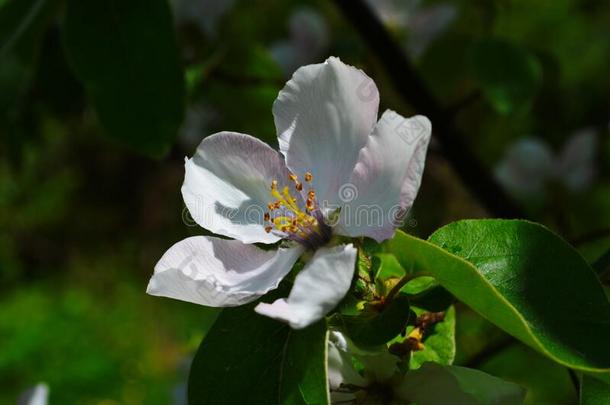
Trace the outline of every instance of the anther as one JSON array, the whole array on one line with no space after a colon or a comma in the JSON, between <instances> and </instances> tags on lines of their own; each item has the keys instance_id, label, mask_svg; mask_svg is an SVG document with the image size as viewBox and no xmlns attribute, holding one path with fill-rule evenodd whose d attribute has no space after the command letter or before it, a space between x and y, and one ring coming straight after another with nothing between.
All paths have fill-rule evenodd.
<instances>
[{"instance_id":1,"label":"anther","mask_svg":"<svg viewBox=\"0 0 610 405\"><path fill-rule=\"evenodd\" d=\"M296 181L295 186L296 190L301 191L302 191L303 187L303 184L300 182Z\"/></svg>"},{"instance_id":2,"label":"anther","mask_svg":"<svg viewBox=\"0 0 610 405\"><path fill-rule=\"evenodd\" d=\"M307 182L311 182L313 178L313 177L311 173L312 172L306 172L304 176L304 180Z\"/></svg>"},{"instance_id":3,"label":"anther","mask_svg":"<svg viewBox=\"0 0 610 405\"><path fill-rule=\"evenodd\" d=\"M278 182L277 180L273 180L271 184L271 189L273 190L277 189Z\"/></svg>"},{"instance_id":4,"label":"anther","mask_svg":"<svg viewBox=\"0 0 610 405\"><path fill-rule=\"evenodd\" d=\"M266 221L270 221L270 216L269 212L266 212L264 215L264 220Z\"/></svg>"},{"instance_id":5,"label":"anther","mask_svg":"<svg viewBox=\"0 0 610 405\"><path fill-rule=\"evenodd\" d=\"M298 177L296 177L298 176L292 173L289 174L289 179L294 182L297 182Z\"/></svg>"},{"instance_id":6,"label":"anther","mask_svg":"<svg viewBox=\"0 0 610 405\"><path fill-rule=\"evenodd\" d=\"M266 233L270 233L273 228L274 227L269 226L265 227L265 229Z\"/></svg>"}]
</instances>

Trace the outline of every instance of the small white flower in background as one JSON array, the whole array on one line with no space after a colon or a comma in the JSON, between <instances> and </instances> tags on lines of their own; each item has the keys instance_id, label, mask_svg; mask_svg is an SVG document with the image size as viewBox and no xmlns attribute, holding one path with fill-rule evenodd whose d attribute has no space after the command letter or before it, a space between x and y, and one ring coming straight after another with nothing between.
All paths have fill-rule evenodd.
<instances>
[{"instance_id":1,"label":"small white flower in background","mask_svg":"<svg viewBox=\"0 0 610 405\"><path fill-rule=\"evenodd\" d=\"M426 6L422 5L420 0L367 0L368 3L378 16L383 23L393 29L404 29L408 31L406 48L411 56L418 57L427 49L430 44L444 32L457 17L457 9L454 4L441 2Z\"/></svg>"},{"instance_id":2,"label":"small white flower in background","mask_svg":"<svg viewBox=\"0 0 610 405\"><path fill-rule=\"evenodd\" d=\"M597 144L597 132L592 129L583 129L573 134L567 142L559 155L555 155L548 144L537 138L524 138L517 141L509 147L503 159L496 168L496 176L506 189L516 198L523 199L540 198L545 195L547 186L553 181L563 186L567 190L574 193L582 191L589 187L594 177L595 172L594 163Z\"/></svg>"},{"instance_id":3,"label":"small white flower in background","mask_svg":"<svg viewBox=\"0 0 610 405\"><path fill-rule=\"evenodd\" d=\"M18 405L47 405L49 393L48 385L41 383L34 387L29 389L23 393L21 395L17 402Z\"/></svg>"},{"instance_id":4,"label":"small white flower in background","mask_svg":"<svg viewBox=\"0 0 610 405\"><path fill-rule=\"evenodd\" d=\"M420 7L410 18L408 24L409 32L407 42L407 49L410 55L414 57L421 56L431 43L445 32L456 18L458 13L455 5L447 3L438 3L433 5L425 7Z\"/></svg>"},{"instance_id":5,"label":"small white flower in background","mask_svg":"<svg viewBox=\"0 0 610 405\"><path fill-rule=\"evenodd\" d=\"M317 60L324 52L328 46L329 42L329 30L325 20L318 12L311 8L307 7L300 7L294 11L290 18L289 25L290 38L276 42L271 47L270 51L273 58L280 66L286 75L289 76L299 67L310 63Z\"/></svg>"},{"instance_id":6,"label":"small white flower in background","mask_svg":"<svg viewBox=\"0 0 610 405\"><path fill-rule=\"evenodd\" d=\"M366 236L380 242L393 236L398 221L410 209L420 185L431 128L430 120L421 116L406 119L392 111L386 111L378 121L379 94L373 81L360 70L344 64L337 58L329 58L325 63L300 67L279 94L273 106L273 112L281 154L252 136L231 132L220 132L204 139L191 159L186 160L186 172L182 192L185 203L195 221L207 230L234 240L203 236L190 237L172 246L158 262L147 289L148 293L215 307L237 306L253 301L276 287L306 251L307 262L296 278L289 296L269 304L261 303L255 308L258 313L287 322L294 328L304 328L320 319L336 306L349 289L355 269L356 249L351 243L338 243L333 236L355 237ZM274 244L282 241L276 250L262 250L253 243Z\"/></svg>"},{"instance_id":7,"label":"small white flower in background","mask_svg":"<svg viewBox=\"0 0 610 405\"><path fill-rule=\"evenodd\" d=\"M407 26L407 22L414 9L418 6L418 2L414 0L367 0L367 2L381 21L391 28L404 28Z\"/></svg>"},{"instance_id":8,"label":"small white flower in background","mask_svg":"<svg viewBox=\"0 0 610 405\"><path fill-rule=\"evenodd\" d=\"M208 133L207 129L218 119L218 112L216 111L210 106L202 102L196 102L188 106L185 117L178 136L178 141L183 148L190 150L199 144L203 138L204 134Z\"/></svg>"},{"instance_id":9,"label":"small white flower in background","mask_svg":"<svg viewBox=\"0 0 610 405\"><path fill-rule=\"evenodd\" d=\"M174 15L178 25L187 24L192 24L198 28L201 32L209 37L214 38L217 34L217 26L222 17L233 7L235 0L170 0L173 9Z\"/></svg>"}]
</instances>

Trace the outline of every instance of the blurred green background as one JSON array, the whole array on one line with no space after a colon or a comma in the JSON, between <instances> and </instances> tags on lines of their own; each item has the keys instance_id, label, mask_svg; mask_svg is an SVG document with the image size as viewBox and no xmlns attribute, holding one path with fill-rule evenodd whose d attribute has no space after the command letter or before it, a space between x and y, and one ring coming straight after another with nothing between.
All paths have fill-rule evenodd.
<instances>
[{"instance_id":1,"label":"blurred green background","mask_svg":"<svg viewBox=\"0 0 610 405\"><path fill-rule=\"evenodd\" d=\"M50 386L52 404L184 404L182 392L190 358L217 313L213 310L144 294L153 266L168 246L187 236L201 233L185 211L180 194L184 156L190 156L202 138L220 130L244 131L276 146L271 106L279 90L298 66L320 62L332 54L365 70L378 83L383 109L391 108L406 116L419 113L398 91L353 25L331 1L189 0L0 0L0 403L14 404L20 392L42 380ZM452 113L477 158L531 219L544 223L575 244L589 261L594 262L610 245L610 145L607 138L610 115L610 3L602 0L403 0L369 0L373 17L380 19L441 105ZM571 404L577 398L568 372L521 345L506 341L506 336L463 306L458 308L458 363L471 366L529 387L528 404ZM425 237L438 227L456 219L491 215L468 190L433 142L429 155L421 191L405 230Z\"/></svg>"}]
</instances>

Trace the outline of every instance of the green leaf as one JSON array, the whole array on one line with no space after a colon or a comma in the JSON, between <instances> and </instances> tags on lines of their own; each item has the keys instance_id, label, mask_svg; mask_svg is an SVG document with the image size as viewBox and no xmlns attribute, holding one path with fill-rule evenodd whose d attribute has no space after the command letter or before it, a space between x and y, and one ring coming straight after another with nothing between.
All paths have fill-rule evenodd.
<instances>
[{"instance_id":1,"label":"green leaf","mask_svg":"<svg viewBox=\"0 0 610 405\"><path fill-rule=\"evenodd\" d=\"M389 254L379 253L372 257L377 264L374 272L373 272L376 289L381 295L385 296L390 292L392 288L402 277L406 275L405 271L393 255Z\"/></svg>"},{"instance_id":2,"label":"green leaf","mask_svg":"<svg viewBox=\"0 0 610 405\"><path fill-rule=\"evenodd\" d=\"M542 77L540 64L537 59L524 49L504 40L494 39L485 39L473 45L469 56L471 76L478 83L487 99L500 114L510 114L521 108L527 108L536 94L540 86Z\"/></svg>"},{"instance_id":3,"label":"green leaf","mask_svg":"<svg viewBox=\"0 0 610 405\"><path fill-rule=\"evenodd\" d=\"M189 405L206 404L297 404L318 405L328 404L326 361L327 332L325 322L321 321L303 330L293 330L289 326L259 315L254 312L253 305L224 309L202 343L194 359L189 378Z\"/></svg>"},{"instance_id":4,"label":"green leaf","mask_svg":"<svg viewBox=\"0 0 610 405\"><path fill-rule=\"evenodd\" d=\"M388 247L397 257L400 262L415 262L418 270L432 276L453 295L499 327L561 364L584 371L601 372L610 370L610 352L605 348L610 338L610 306L603 290L592 270L578 253L563 240L542 226L525 221L503 220L471 220L457 222L443 227L431 236L430 243L400 232L388 243Z\"/></svg>"},{"instance_id":5,"label":"green leaf","mask_svg":"<svg viewBox=\"0 0 610 405\"><path fill-rule=\"evenodd\" d=\"M429 361L417 370L408 373L405 378L405 382L400 387L400 396L418 405L429 405L448 404L471 405L493 404L500 405L515 405L522 404L526 392L517 385L494 377L477 370L454 366L443 366Z\"/></svg>"},{"instance_id":6,"label":"green leaf","mask_svg":"<svg viewBox=\"0 0 610 405\"><path fill-rule=\"evenodd\" d=\"M567 369L530 348L515 341L512 345L508 346L477 366L480 370L498 377L518 384L527 389L525 403L532 405L544 404L563 405L570 405L577 402L577 394Z\"/></svg>"},{"instance_id":7,"label":"green leaf","mask_svg":"<svg viewBox=\"0 0 610 405\"><path fill-rule=\"evenodd\" d=\"M360 347L373 347L383 345L404 331L410 318L415 318L410 309L408 296L399 293L392 301L385 306L382 311L378 313L369 308L364 310L361 315L353 317L345 316L343 317L346 329L350 338Z\"/></svg>"},{"instance_id":8,"label":"green leaf","mask_svg":"<svg viewBox=\"0 0 610 405\"><path fill-rule=\"evenodd\" d=\"M168 3L164 0L135 0L131 1L109 0L68 0L64 24L64 39L66 50L77 75L83 82L107 135L116 140L137 150L152 156L161 156L168 151L174 140L184 112L185 84Z\"/></svg>"},{"instance_id":9,"label":"green leaf","mask_svg":"<svg viewBox=\"0 0 610 405\"><path fill-rule=\"evenodd\" d=\"M581 380L580 389L580 405L605 405L610 404L610 385L607 383L588 375L584 375Z\"/></svg>"},{"instance_id":10,"label":"green leaf","mask_svg":"<svg viewBox=\"0 0 610 405\"><path fill-rule=\"evenodd\" d=\"M408 295L411 301L417 307L430 312L437 312L446 310L452 303L454 299L445 289L441 287L433 277L417 277L408 281L408 283L401 288L400 292ZM376 273L375 278L376 289L381 295L386 296L405 276L409 275L416 276L413 272L413 263L409 267L403 268L394 255L386 253L379 253L374 256L374 259L379 259L380 264Z\"/></svg>"},{"instance_id":11,"label":"green leaf","mask_svg":"<svg viewBox=\"0 0 610 405\"><path fill-rule=\"evenodd\" d=\"M448 365L452 364L455 357L455 308L452 306L446 310L443 320L430 327L423 340L424 349L420 351L416 351L411 354L410 363L410 368L414 370L419 368L426 362L433 362L444 365ZM425 312L418 308L412 308L418 316Z\"/></svg>"}]
</instances>

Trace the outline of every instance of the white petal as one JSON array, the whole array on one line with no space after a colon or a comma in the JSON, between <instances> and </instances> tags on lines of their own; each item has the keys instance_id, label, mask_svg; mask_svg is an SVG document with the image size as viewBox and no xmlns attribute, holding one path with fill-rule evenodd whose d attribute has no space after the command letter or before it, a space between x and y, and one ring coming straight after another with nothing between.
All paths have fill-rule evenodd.
<instances>
[{"instance_id":1,"label":"white petal","mask_svg":"<svg viewBox=\"0 0 610 405\"><path fill-rule=\"evenodd\" d=\"M255 309L257 313L290 323L293 328L298 329L304 328L322 318L338 304L348 291L354 274L356 254L357 250L350 244L326 248L319 248L312 259L297 276L292 289L287 299L280 299L271 304L259 303Z\"/></svg>"},{"instance_id":2,"label":"white petal","mask_svg":"<svg viewBox=\"0 0 610 405\"><path fill-rule=\"evenodd\" d=\"M552 152L547 144L535 138L523 138L511 145L505 156L496 169L496 176L509 193L518 198L528 198L532 196L543 194L546 183L552 175L554 160L555 159Z\"/></svg>"},{"instance_id":3,"label":"white petal","mask_svg":"<svg viewBox=\"0 0 610 405\"><path fill-rule=\"evenodd\" d=\"M182 192L185 203L194 219L198 224L214 233L234 238L246 243L274 243L280 239L275 234L264 232L264 214L267 210L267 205L273 198L269 191L272 180L277 180L282 187L288 180L288 172L280 154L261 141L248 135L229 132L222 132L208 137L202 141L193 157L186 161L185 168L186 172Z\"/></svg>"},{"instance_id":4,"label":"white petal","mask_svg":"<svg viewBox=\"0 0 610 405\"><path fill-rule=\"evenodd\" d=\"M148 294L173 298L180 300L213 307L237 306L253 301L272 289L276 288L285 275L289 272L304 249L299 246L292 248L265 251L253 245L244 244L238 241L202 236L188 238L175 244L164 254L155 267L155 271L146 290Z\"/></svg>"},{"instance_id":5,"label":"white petal","mask_svg":"<svg viewBox=\"0 0 610 405\"><path fill-rule=\"evenodd\" d=\"M594 165L595 161L595 154L597 147L597 132L591 128L586 128L577 132L572 136L564 147L557 163L556 171L556 175L570 191L576 192L581 191L589 186L594 177L595 171Z\"/></svg>"},{"instance_id":6,"label":"white petal","mask_svg":"<svg viewBox=\"0 0 610 405\"><path fill-rule=\"evenodd\" d=\"M400 359L396 356L391 354L386 350L377 350L371 351L360 348L351 341L348 337L337 331L333 331L329 336L329 341L339 350L343 352L348 353L350 357L354 357L362 364L363 368L364 377L359 377L364 379L365 384L356 384L363 386L375 382L385 382L391 379L398 371L397 364Z\"/></svg>"},{"instance_id":7,"label":"white petal","mask_svg":"<svg viewBox=\"0 0 610 405\"><path fill-rule=\"evenodd\" d=\"M18 405L47 405L48 401L49 391L47 384L41 383L23 393L18 400Z\"/></svg>"},{"instance_id":8,"label":"white petal","mask_svg":"<svg viewBox=\"0 0 610 405\"><path fill-rule=\"evenodd\" d=\"M399 226L402 218L411 207L419 189L424 168L426 153L431 134L431 123L425 116L416 116L407 119L388 109L382 116L369 138L365 147L361 150L358 162L350 179L339 191L344 203L341 212L338 233L348 236L368 236L380 242L393 236L395 228Z\"/></svg>"},{"instance_id":9,"label":"white petal","mask_svg":"<svg viewBox=\"0 0 610 405\"><path fill-rule=\"evenodd\" d=\"M354 368L351 354L347 352L345 338L340 332L332 331L329 335L328 349L327 370L329 381L329 385L332 402L348 401L356 398L355 393L342 392L341 385L345 383L362 387L366 387L368 383Z\"/></svg>"},{"instance_id":10,"label":"white petal","mask_svg":"<svg viewBox=\"0 0 610 405\"><path fill-rule=\"evenodd\" d=\"M313 175L313 182L319 201L325 201L328 206L334 206L339 202L337 193L340 186L348 180L358 157L359 150L364 146L377 118L379 95L374 82L362 71L344 64L338 58L329 58L325 63L300 67L280 93L273 106L273 112L281 151L285 156L288 167L296 174L302 177L309 170Z\"/></svg>"}]
</instances>

